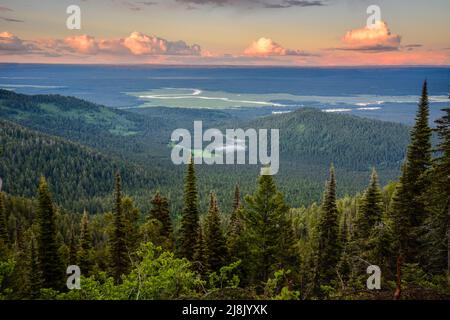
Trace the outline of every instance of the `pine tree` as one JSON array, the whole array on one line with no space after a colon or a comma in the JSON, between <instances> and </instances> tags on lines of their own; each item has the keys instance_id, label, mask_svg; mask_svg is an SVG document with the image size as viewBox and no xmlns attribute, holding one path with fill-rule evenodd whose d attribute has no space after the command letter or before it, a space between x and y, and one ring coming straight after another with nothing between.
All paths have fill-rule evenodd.
<instances>
[{"instance_id":1,"label":"pine tree","mask_svg":"<svg viewBox=\"0 0 450 320\"><path fill-rule=\"evenodd\" d=\"M2 241L5 246L9 241L9 238L8 233L6 215L6 209L4 203L4 197L3 192L0 191L0 248Z\"/></svg>"},{"instance_id":2,"label":"pine tree","mask_svg":"<svg viewBox=\"0 0 450 320\"><path fill-rule=\"evenodd\" d=\"M419 258L423 249L423 244L418 240L422 238L423 226L426 217L426 213L424 195L428 187L428 181L425 174L431 163L431 130L428 123L429 119L429 108L427 82L424 83L415 124L412 130L411 135L411 142L408 148L407 156L392 204L392 211L394 234L396 238L398 252L404 262L411 263L419 262Z\"/></svg>"},{"instance_id":3,"label":"pine tree","mask_svg":"<svg viewBox=\"0 0 450 320\"><path fill-rule=\"evenodd\" d=\"M38 243L38 257L40 273L42 277L42 281L41 283L43 288L51 288L56 290L61 289L63 284L64 270L58 251L58 247L56 237L56 231L55 212L47 183L44 177L41 177L38 192L38 202L37 215L39 232L37 237Z\"/></svg>"},{"instance_id":4,"label":"pine tree","mask_svg":"<svg viewBox=\"0 0 450 320\"><path fill-rule=\"evenodd\" d=\"M112 274L116 282L120 282L122 275L127 273L130 263L128 253L126 237L126 229L122 207L121 177L119 172L117 172L115 178L114 207L114 224L113 233L111 237L110 252Z\"/></svg>"},{"instance_id":5,"label":"pine tree","mask_svg":"<svg viewBox=\"0 0 450 320\"><path fill-rule=\"evenodd\" d=\"M122 199L122 210L124 219L125 231L125 235L127 250L128 252L133 253L137 249L139 240L139 235L138 222L140 215L140 210L134 206L133 199L127 196Z\"/></svg>"},{"instance_id":6,"label":"pine tree","mask_svg":"<svg viewBox=\"0 0 450 320\"><path fill-rule=\"evenodd\" d=\"M258 186L256 192L251 196L246 197L246 205L243 211L245 221L248 240L251 254L244 263L250 266L242 266L253 269L253 275L251 281L255 282L262 281L267 281L271 273L276 270L282 268L286 270L296 267L291 265L285 255L292 255L294 243L292 243L292 226L287 216L289 208L284 201L283 195L277 191L273 178L269 175L262 175L258 181Z\"/></svg>"},{"instance_id":7,"label":"pine tree","mask_svg":"<svg viewBox=\"0 0 450 320\"><path fill-rule=\"evenodd\" d=\"M205 238L204 235L201 225L199 224L197 232L197 240L194 249L193 259L193 263L197 270L201 275L205 276L208 270L208 266L207 255L206 251L207 251Z\"/></svg>"},{"instance_id":8,"label":"pine tree","mask_svg":"<svg viewBox=\"0 0 450 320\"><path fill-rule=\"evenodd\" d=\"M184 200L184 205L181 223L181 234L179 252L182 257L192 260L194 253L194 248L197 241L197 235L199 223L198 202L198 198L196 184L195 170L193 156L188 166L188 169L185 181Z\"/></svg>"},{"instance_id":9,"label":"pine tree","mask_svg":"<svg viewBox=\"0 0 450 320\"><path fill-rule=\"evenodd\" d=\"M37 258L36 251L36 247L34 238L33 236L30 246L30 262L29 275L28 280L30 284L30 295L32 299L34 299L38 298L41 286L41 277Z\"/></svg>"},{"instance_id":10,"label":"pine tree","mask_svg":"<svg viewBox=\"0 0 450 320\"><path fill-rule=\"evenodd\" d=\"M91 252L92 250L92 241L91 232L89 228L89 217L87 211L85 210L82 217L81 224L79 244L78 255L78 264L80 268L83 275L88 276L91 274L93 265L92 262Z\"/></svg>"},{"instance_id":11,"label":"pine tree","mask_svg":"<svg viewBox=\"0 0 450 320\"><path fill-rule=\"evenodd\" d=\"M427 206L429 216L426 224L428 227L429 231L424 237L426 244L426 270L434 274L441 274L446 271L450 276L450 184L450 108L441 110L446 114L436 121L437 126L435 130L437 133L440 141L437 150L439 156L435 160L432 168L429 173L430 179L432 182L426 196Z\"/></svg>"},{"instance_id":12,"label":"pine tree","mask_svg":"<svg viewBox=\"0 0 450 320\"><path fill-rule=\"evenodd\" d=\"M365 240L369 239L370 236L373 229L381 220L383 213L383 201L381 191L378 180L378 177L375 169L373 169L372 172L368 188L365 192L360 205L358 216L355 226L355 234L358 240L363 242ZM362 251L366 251L367 247L363 245Z\"/></svg>"},{"instance_id":13,"label":"pine tree","mask_svg":"<svg viewBox=\"0 0 450 320\"><path fill-rule=\"evenodd\" d=\"M321 209L321 213L317 229L318 237L318 247L315 281L316 293L319 290L321 285L330 285L332 281L336 278L336 271L337 265L340 259L339 229L338 218L338 211L336 203L336 183L334 167L333 164L330 169L329 179L328 179Z\"/></svg>"},{"instance_id":14,"label":"pine tree","mask_svg":"<svg viewBox=\"0 0 450 320\"><path fill-rule=\"evenodd\" d=\"M240 201L241 203L240 196L240 188L239 184L236 184L234 193L233 206L233 214L240 206Z\"/></svg>"},{"instance_id":15,"label":"pine tree","mask_svg":"<svg viewBox=\"0 0 450 320\"><path fill-rule=\"evenodd\" d=\"M227 252L226 239L223 233L221 226L221 222L219 210L216 197L214 193L211 193L210 197L210 201L209 210L205 220L205 236L206 248L207 266L208 270L214 272L219 270L223 265L224 267L227 257Z\"/></svg>"},{"instance_id":16,"label":"pine tree","mask_svg":"<svg viewBox=\"0 0 450 320\"><path fill-rule=\"evenodd\" d=\"M78 249L75 235L73 229L70 234L69 253L69 264L72 265L77 265L78 263Z\"/></svg>"},{"instance_id":17,"label":"pine tree","mask_svg":"<svg viewBox=\"0 0 450 320\"><path fill-rule=\"evenodd\" d=\"M158 220L161 224L160 235L165 238L172 242L173 234L172 219L171 221L168 199L163 196L161 196L159 192L157 192L151 202L152 206L149 215L150 218Z\"/></svg>"}]
</instances>

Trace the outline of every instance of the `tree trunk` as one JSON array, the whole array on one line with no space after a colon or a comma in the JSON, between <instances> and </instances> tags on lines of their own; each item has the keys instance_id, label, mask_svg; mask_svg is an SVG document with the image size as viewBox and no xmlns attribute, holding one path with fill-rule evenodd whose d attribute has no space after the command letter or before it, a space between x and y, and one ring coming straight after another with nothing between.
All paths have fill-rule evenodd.
<instances>
[{"instance_id":1,"label":"tree trunk","mask_svg":"<svg viewBox=\"0 0 450 320\"><path fill-rule=\"evenodd\" d=\"M399 254L397 260L397 286L394 294L394 298L395 300L399 300L401 296L402 289L401 288L401 271L403 259L401 254Z\"/></svg>"}]
</instances>

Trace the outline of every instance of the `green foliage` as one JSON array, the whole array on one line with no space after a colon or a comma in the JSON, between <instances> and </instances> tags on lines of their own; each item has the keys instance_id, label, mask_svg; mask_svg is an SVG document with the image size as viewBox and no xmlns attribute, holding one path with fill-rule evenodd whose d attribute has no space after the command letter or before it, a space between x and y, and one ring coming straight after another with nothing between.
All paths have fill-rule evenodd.
<instances>
[{"instance_id":1,"label":"green foliage","mask_svg":"<svg viewBox=\"0 0 450 320\"><path fill-rule=\"evenodd\" d=\"M123 208L121 185L121 178L119 172L117 172L115 180L114 205L114 226L111 237L111 250L110 254L112 274L116 282L120 282L122 275L127 273L130 263L129 251L127 247L127 240L126 236L127 234L126 225Z\"/></svg>"},{"instance_id":2,"label":"green foliage","mask_svg":"<svg viewBox=\"0 0 450 320\"><path fill-rule=\"evenodd\" d=\"M197 236L199 223L198 200L194 163L193 156L188 166L185 182L184 197L184 204L181 222L181 226L180 247L179 252L182 257L192 260L194 254L194 250L197 240Z\"/></svg>"},{"instance_id":3,"label":"green foliage","mask_svg":"<svg viewBox=\"0 0 450 320\"><path fill-rule=\"evenodd\" d=\"M224 265L228 255L226 243L226 239L222 231L220 215L216 197L214 193L211 193L210 198L210 207L207 215L205 219L205 232L206 256L207 266L208 270L213 271L217 271Z\"/></svg>"},{"instance_id":4,"label":"green foliage","mask_svg":"<svg viewBox=\"0 0 450 320\"><path fill-rule=\"evenodd\" d=\"M336 277L337 263L338 265L340 254L339 234L338 215L338 211L336 201L336 181L335 177L334 166L331 166L330 171L330 175L326 185L326 189L324 194L320 218L318 225L318 249L317 256L316 277L315 281L321 285L329 285Z\"/></svg>"},{"instance_id":5,"label":"green foliage","mask_svg":"<svg viewBox=\"0 0 450 320\"><path fill-rule=\"evenodd\" d=\"M37 236L38 244L38 254L39 270L42 277L42 281L41 284L43 288L53 289L57 290L61 288L63 283L64 267L61 263L61 259L58 252L58 246L56 240L57 231L55 211L51 198L50 192L46 181L44 177L41 177L38 192L38 207L37 216L39 231Z\"/></svg>"}]
</instances>

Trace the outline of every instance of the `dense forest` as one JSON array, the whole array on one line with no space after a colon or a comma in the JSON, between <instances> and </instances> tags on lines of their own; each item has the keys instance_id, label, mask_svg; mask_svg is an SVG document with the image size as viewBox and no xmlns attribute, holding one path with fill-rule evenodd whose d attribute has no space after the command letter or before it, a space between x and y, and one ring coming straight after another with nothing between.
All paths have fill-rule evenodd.
<instances>
[{"instance_id":1,"label":"dense forest","mask_svg":"<svg viewBox=\"0 0 450 320\"><path fill-rule=\"evenodd\" d=\"M304 159L290 158L288 163L307 161L313 149L326 148L320 155L329 168L320 202L311 201L315 197L301 198L308 184L292 183L302 175L287 179L283 173L277 178L251 171L232 184L217 182L223 176L210 174L218 167L195 166L192 162L183 169L184 187L171 179L172 189L161 187L139 203L123 189L132 182L138 185L148 179L135 168L124 165L117 151L101 155L88 148L24 129L8 122L1 121L2 148L10 154L14 145L18 147L17 155L1 171L5 192L0 193L0 299L343 299L450 299L450 108L443 110L445 115L430 127L428 92L425 82L418 108L416 122L408 137L403 137L406 127L350 117L336 116L336 127L319 129L335 115L323 115L308 109L273 119L300 132L312 132L305 135L289 135L282 147L282 154L301 149L306 155ZM82 178L51 170L60 164L42 166L39 157L49 160L52 156L64 158L67 168L96 179L102 193L111 192L109 209L99 212L86 208L83 213L64 206L68 198L86 197L94 186L79 184ZM21 166L24 160L40 170L25 173L31 177L41 175L34 196L21 197L18 189L10 189L8 173L21 176L10 167ZM343 186L357 176L348 174L359 169L359 177L365 175L365 191L341 197ZM66 269L71 264L81 268L81 288L68 291ZM381 289L367 289L367 267L374 265L381 269ZM379 172L393 170L403 160L400 178L381 187ZM287 189L297 198L308 199L302 206L293 206L284 193ZM352 147L337 143L346 129ZM360 169L371 160L374 166L369 173ZM173 212L172 201L180 201L180 211ZM251 173L253 186L242 188ZM322 134L330 131L314 144L312 137ZM313 117L309 125L299 119ZM432 144L433 131L437 138L437 145ZM205 184L201 174L208 177L209 183ZM31 150L32 140L39 150ZM296 139L305 139L299 145Z\"/></svg>"},{"instance_id":2,"label":"dense forest","mask_svg":"<svg viewBox=\"0 0 450 320\"><path fill-rule=\"evenodd\" d=\"M303 108L291 113L260 117L256 120L245 110L207 110L160 108L138 109L133 112L105 107L74 98L52 95L25 95L0 89L0 118L8 120L8 126L21 125L15 131L34 130L21 138L21 145L12 135L13 131L8 129L0 143L7 152L1 154L0 175L4 180L4 191L12 195L30 197L34 195L40 175L44 175L52 186L55 202L64 208L80 212L86 207L93 213L111 210L113 186L110 182L116 170L110 170L113 166L120 169L126 193L133 197L137 205L144 210L150 210L148 199L157 191L161 191L169 198L172 217L177 218L183 207L183 198L177 187L183 184L183 168L172 164L170 160L170 138L172 131L178 128L191 129L194 120L202 119L204 130L212 127L224 130L228 128L280 128L280 172L276 175L276 180L289 205L295 207L311 204L320 200L329 162L334 162L340 178L339 196L353 195L364 189L371 166L376 166L382 185L397 178L409 139L409 128L403 125L343 115L323 113L319 110ZM238 182L243 193L251 193L254 187L253 180L260 170L255 166L235 165L199 165L197 169L198 190L201 195L198 206L205 212L210 204L207 195L211 189L216 191L219 203L223 208L231 206L234 185ZM73 144L85 146L97 154L96 163L90 161L91 157L85 152L66 147ZM80 167L88 171L83 178L83 185L90 184L89 190L80 190L76 185ZM39 150L30 150L27 146L34 144L34 139L54 141ZM47 161L53 154L57 155L51 161ZM71 159L67 165L63 158ZM143 172L137 178L135 172ZM15 153L9 151L17 149Z\"/></svg>"}]
</instances>

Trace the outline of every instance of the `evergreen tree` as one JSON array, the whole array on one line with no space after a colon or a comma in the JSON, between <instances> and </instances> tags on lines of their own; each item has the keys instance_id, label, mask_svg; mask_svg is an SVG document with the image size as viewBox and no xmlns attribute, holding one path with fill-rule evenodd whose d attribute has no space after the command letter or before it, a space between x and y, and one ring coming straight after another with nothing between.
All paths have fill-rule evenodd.
<instances>
[{"instance_id":1,"label":"evergreen tree","mask_svg":"<svg viewBox=\"0 0 450 320\"><path fill-rule=\"evenodd\" d=\"M363 242L369 238L372 231L376 224L380 223L383 213L383 201L381 191L378 180L378 177L375 168L373 168L368 188L365 192L360 205L358 216L355 226L355 234L358 240ZM363 244L363 247L361 251L365 251L366 247Z\"/></svg>"},{"instance_id":2,"label":"evergreen tree","mask_svg":"<svg viewBox=\"0 0 450 320\"><path fill-rule=\"evenodd\" d=\"M160 235L165 238L172 242L173 236L173 232L172 221L170 215L169 204L167 198L161 196L159 192L157 192L151 202L152 206L149 214L150 218L158 220L161 224Z\"/></svg>"},{"instance_id":3,"label":"evergreen tree","mask_svg":"<svg viewBox=\"0 0 450 320\"><path fill-rule=\"evenodd\" d=\"M236 211L240 206L240 201L241 203L240 196L240 188L239 184L236 184L234 193L233 206L233 213L237 212Z\"/></svg>"},{"instance_id":4,"label":"evergreen tree","mask_svg":"<svg viewBox=\"0 0 450 320\"><path fill-rule=\"evenodd\" d=\"M296 267L289 264L285 255L291 255L293 251L292 234L292 227L287 216L289 208L285 203L282 193L278 192L271 175L262 175L258 181L258 186L256 192L251 196L246 197L246 205L243 212L246 226L245 228L248 233L249 249L250 256L244 261L253 271L252 282L267 281L271 273L276 270L282 268L286 270Z\"/></svg>"},{"instance_id":5,"label":"evergreen tree","mask_svg":"<svg viewBox=\"0 0 450 320\"><path fill-rule=\"evenodd\" d=\"M78 264L80 268L83 275L88 276L91 274L93 265L91 256L92 252L92 241L91 232L89 228L89 217L87 211L85 210L82 217L81 224L79 244L78 257Z\"/></svg>"},{"instance_id":6,"label":"evergreen tree","mask_svg":"<svg viewBox=\"0 0 450 320\"><path fill-rule=\"evenodd\" d=\"M199 224L198 201L194 163L193 157L191 157L185 181L184 198L184 204L181 222L181 234L179 250L180 255L190 260L192 260L194 253L194 248L197 241L198 228Z\"/></svg>"},{"instance_id":7,"label":"evergreen tree","mask_svg":"<svg viewBox=\"0 0 450 320\"><path fill-rule=\"evenodd\" d=\"M437 126L435 130L439 137L440 142L436 151L437 151L439 156L434 161L433 166L429 173L430 179L432 182L426 196L427 206L429 216L427 220L428 232L424 237L426 244L426 270L434 274L441 274L446 271L450 276L450 184L450 108L443 109L444 115L436 121Z\"/></svg>"},{"instance_id":8,"label":"evergreen tree","mask_svg":"<svg viewBox=\"0 0 450 320\"><path fill-rule=\"evenodd\" d=\"M205 236L206 248L207 266L208 270L214 272L219 270L223 265L224 267L227 257L227 252L226 239L223 233L221 226L221 222L219 210L216 197L214 193L211 193L210 197L210 201L209 210L205 220Z\"/></svg>"},{"instance_id":9,"label":"evergreen tree","mask_svg":"<svg viewBox=\"0 0 450 320\"><path fill-rule=\"evenodd\" d=\"M9 239L7 226L6 213L6 209L4 203L4 196L0 188L0 248L2 241L5 245L8 243Z\"/></svg>"},{"instance_id":10,"label":"evergreen tree","mask_svg":"<svg viewBox=\"0 0 450 320\"><path fill-rule=\"evenodd\" d=\"M140 216L140 212L138 208L134 206L133 199L127 196L122 199L122 210L124 219L125 231L125 235L127 250L128 252L132 253L138 248L139 234L138 221Z\"/></svg>"},{"instance_id":11,"label":"evergreen tree","mask_svg":"<svg viewBox=\"0 0 450 320\"><path fill-rule=\"evenodd\" d=\"M77 265L78 261L78 249L75 234L74 236L74 231L72 230L70 235L69 254L69 264L73 265Z\"/></svg>"},{"instance_id":12,"label":"evergreen tree","mask_svg":"<svg viewBox=\"0 0 450 320\"><path fill-rule=\"evenodd\" d=\"M115 178L114 207L114 221L113 232L111 237L110 252L112 274L116 282L120 282L122 275L127 273L130 264L127 245L126 234L126 228L124 216L122 208L122 201L121 180L120 173L117 171Z\"/></svg>"},{"instance_id":13,"label":"evergreen tree","mask_svg":"<svg viewBox=\"0 0 450 320\"><path fill-rule=\"evenodd\" d=\"M336 278L337 265L340 259L339 229L338 218L338 211L336 203L336 183L334 167L333 164L330 169L329 178L327 182L322 204L320 217L317 228L318 237L317 260L315 280L316 293L319 290L321 285L330 285L332 281Z\"/></svg>"},{"instance_id":14,"label":"evergreen tree","mask_svg":"<svg viewBox=\"0 0 450 320\"><path fill-rule=\"evenodd\" d=\"M30 284L30 295L32 299L34 299L38 298L41 286L41 277L37 258L34 238L33 236L30 246L30 259L29 278L28 280Z\"/></svg>"},{"instance_id":15,"label":"evergreen tree","mask_svg":"<svg viewBox=\"0 0 450 320\"><path fill-rule=\"evenodd\" d=\"M37 238L38 242L38 257L40 273L42 277L42 281L41 283L43 288L51 288L57 290L61 289L63 284L64 270L58 251L58 247L56 237L56 221L55 212L47 183L44 177L41 177L38 190L38 206L37 210L38 230L39 230Z\"/></svg>"},{"instance_id":16,"label":"evergreen tree","mask_svg":"<svg viewBox=\"0 0 450 320\"><path fill-rule=\"evenodd\" d=\"M199 223L197 235L197 240L194 249L193 261L194 265L199 273L204 276L205 276L208 270L207 247L203 231L201 226Z\"/></svg>"},{"instance_id":17,"label":"evergreen tree","mask_svg":"<svg viewBox=\"0 0 450 320\"><path fill-rule=\"evenodd\" d=\"M419 262L419 258L424 247L419 241L422 237L423 229L423 225L426 218L426 211L425 207L424 194L428 187L428 180L425 173L431 164L431 130L428 123L429 119L429 104L428 97L427 82L425 81L423 86L422 95L419 104L415 125L412 130L411 135L411 142L408 148L407 157L405 162L397 189L393 198L392 210L394 234L396 237L398 252L402 256L402 260L408 263L412 263Z\"/></svg>"}]
</instances>

